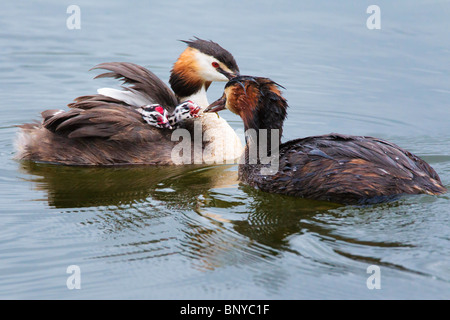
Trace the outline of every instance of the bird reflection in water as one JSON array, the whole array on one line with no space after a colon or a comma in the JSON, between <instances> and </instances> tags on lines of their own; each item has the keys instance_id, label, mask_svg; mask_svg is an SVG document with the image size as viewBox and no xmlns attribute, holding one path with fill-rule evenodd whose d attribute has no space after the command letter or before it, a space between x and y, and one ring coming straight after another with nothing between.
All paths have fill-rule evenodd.
<instances>
[{"instance_id":1,"label":"bird reflection in water","mask_svg":"<svg viewBox=\"0 0 450 320\"><path fill-rule=\"evenodd\" d=\"M99 230L115 233L134 228L140 228L138 236L153 234L151 241L142 237L138 243L135 236L130 243L120 245L130 251L136 244L153 246L164 241L164 245L169 248L170 254L177 253L189 258L193 266L200 270L210 270L230 265L254 263L256 261L271 261L285 251L290 251L289 236L294 234L313 233L333 238L332 230L314 223L314 217L318 214L330 212L341 205L267 193L239 184L236 165L203 166L137 167L73 167L23 162L20 170L30 175L28 181L32 182L35 188L46 192L48 205L55 208L73 209L87 207L93 208L94 214L87 215L86 224L97 226ZM171 235L154 233L152 228L161 214L167 219L176 220L183 227L168 231ZM132 223L134 218L138 220L146 220L146 224ZM134 258L126 251L121 258L128 259ZM126 212L138 208L131 218Z\"/></svg>"}]
</instances>

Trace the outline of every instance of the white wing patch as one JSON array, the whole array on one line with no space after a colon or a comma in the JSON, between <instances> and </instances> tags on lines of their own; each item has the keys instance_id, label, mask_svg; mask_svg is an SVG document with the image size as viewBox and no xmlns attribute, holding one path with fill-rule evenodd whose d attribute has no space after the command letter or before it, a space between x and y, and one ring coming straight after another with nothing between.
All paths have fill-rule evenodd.
<instances>
[{"instance_id":1,"label":"white wing patch","mask_svg":"<svg viewBox=\"0 0 450 320\"><path fill-rule=\"evenodd\" d=\"M153 104L153 103L148 96L137 91L120 90L111 88L101 88L97 90L97 93L114 99L122 101L132 106L139 107L146 105Z\"/></svg>"}]
</instances>

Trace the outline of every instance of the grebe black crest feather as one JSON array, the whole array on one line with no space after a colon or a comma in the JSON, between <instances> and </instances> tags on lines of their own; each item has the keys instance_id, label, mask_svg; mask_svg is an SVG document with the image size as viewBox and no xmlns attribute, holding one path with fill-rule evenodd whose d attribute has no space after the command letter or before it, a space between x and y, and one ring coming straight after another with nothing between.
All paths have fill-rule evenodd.
<instances>
[{"instance_id":1,"label":"grebe black crest feather","mask_svg":"<svg viewBox=\"0 0 450 320\"><path fill-rule=\"evenodd\" d=\"M225 64L229 69L239 73L239 68L232 54L223 48L218 44L210 40L204 40L197 37L193 40L180 40L185 43L190 47L198 50L203 53L214 57L218 60Z\"/></svg>"}]
</instances>

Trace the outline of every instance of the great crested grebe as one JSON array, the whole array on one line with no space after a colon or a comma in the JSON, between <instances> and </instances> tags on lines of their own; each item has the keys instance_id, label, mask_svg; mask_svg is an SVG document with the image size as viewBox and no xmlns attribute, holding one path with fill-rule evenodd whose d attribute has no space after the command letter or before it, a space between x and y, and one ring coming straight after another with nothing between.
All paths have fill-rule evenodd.
<instances>
[{"instance_id":1,"label":"great crested grebe","mask_svg":"<svg viewBox=\"0 0 450 320\"><path fill-rule=\"evenodd\" d=\"M276 150L271 150L271 138L266 139L261 135L276 129L281 133L277 138L279 143L288 105L282 96L278 84L266 78L243 76L238 76L227 83L222 97L208 107L204 112L216 112L226 108L241 117L244 123L245 130L254 129L255 137L246 139L245 157L239 165L239 180L263 191L345 204L357 204L374 203L392 200L403 194L426 194L437 195L445 193L446 189L437 174L425 161L390 142L371 137L361 136L351 136L333 133L328 135L316 136L293 140L279 145L278 154ZM262 173L261 169L268 168L269 164L263 164L259 151L261 147L277 158L278 166L274 172ZM256 159L252 159L249 155L252 148L256 149ZM266 145L261 145L262 140Z\"/></svg>"},{"instance_id":2,"label":"great crested grebe","mask_svg":"<svg viewBox=\"0 0 450 320\"><path fill-rule=\"evenodd\" d=\"M206 92L212 81L226 81L239 74L239 68L232 54L214 42L197 38L190 41L184 41L188 46L181 54L173 66L169 80L172 90L152 72L136 64L121 62L102 63L92 69L105 69L111 71L99 75L95 78L112 77L118 79L129 85L122 90L107 88L98 89L97 94L78 97L74 102L69 104L70 110L47 110L42 113L42 123L30 123L19 126L20 130L16 140L16 159L71 165L97 165L142 164L173 165L172 150L179 141L171 141L173 130L168 126L164 129L149 125L145 113L149 116L153 111L149 106L157 104L172 115L177 105L186 101L191 101L205 109L208 105ZM193 152L191 159L200 159L204 161L221 163L239 158L243 150L240 139L226 121L213 114L206 114L191 121L183 122L182 127L190 132L193 146L194 142L196 124L201 124L201 133L207 132L209 137L218 136L222 139L211 139L200 143L202 148L192 148ZM193 153L202 151L207 148L209 152L198 156Z\"/></svg>"}]
</instances>

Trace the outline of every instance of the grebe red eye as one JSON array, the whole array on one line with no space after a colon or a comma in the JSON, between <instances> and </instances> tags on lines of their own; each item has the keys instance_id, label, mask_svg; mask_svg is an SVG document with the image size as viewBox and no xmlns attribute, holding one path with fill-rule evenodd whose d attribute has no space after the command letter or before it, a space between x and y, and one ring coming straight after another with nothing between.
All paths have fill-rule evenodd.
<instances>
[{"instance_id":1,"label":"grebe red eye","mask_svg":"<svg viewBox=\"0 0 450 320\"><path fill-rule=\"evenodd\" d=\"M219 64L216 62L212 62L212 66L215 68L219 68Z\"/></svg>"}]
</instances>

